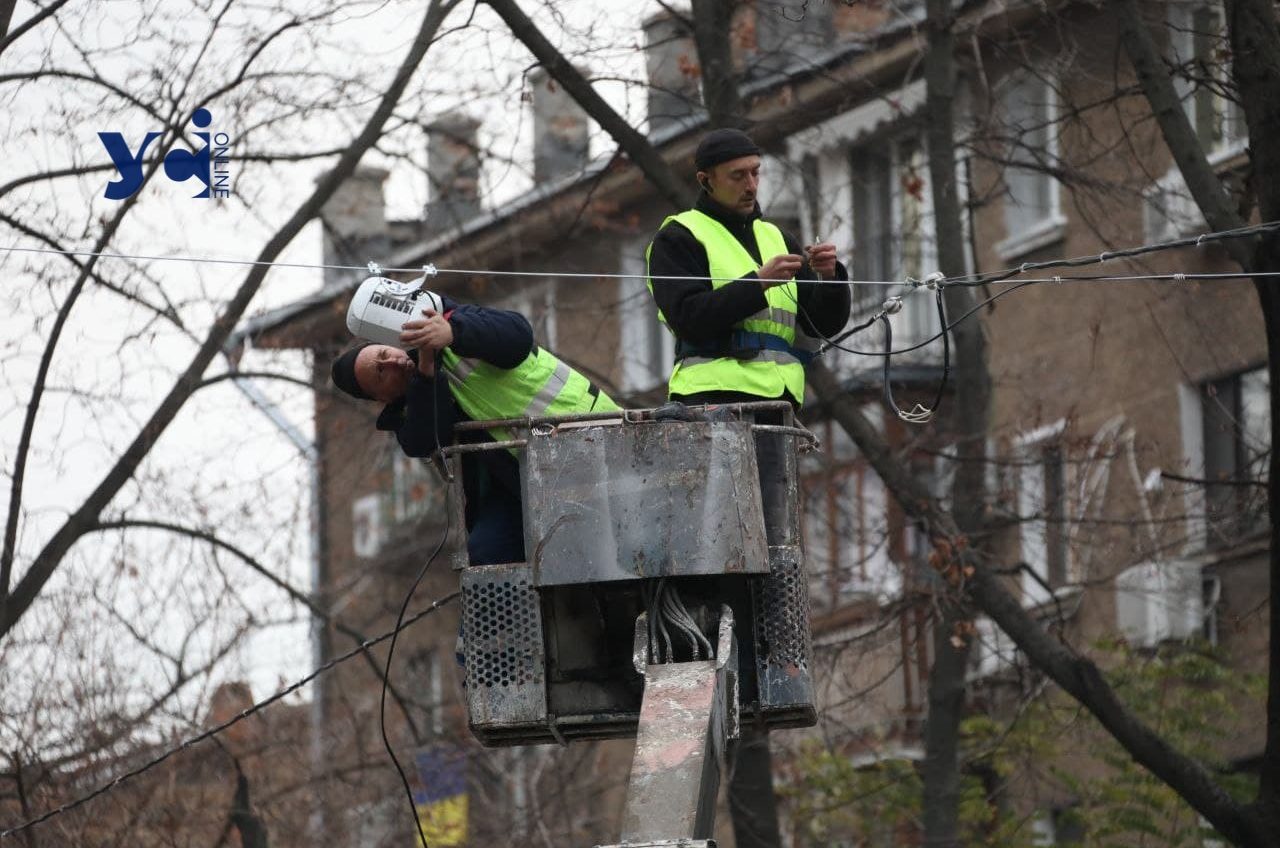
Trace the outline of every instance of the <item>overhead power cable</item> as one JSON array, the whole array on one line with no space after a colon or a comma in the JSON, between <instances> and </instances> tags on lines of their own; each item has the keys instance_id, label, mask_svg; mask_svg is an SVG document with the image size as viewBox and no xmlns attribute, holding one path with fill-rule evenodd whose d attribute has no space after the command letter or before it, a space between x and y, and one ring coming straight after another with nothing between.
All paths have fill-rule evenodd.
<instances>
[{"instance_id":1,"label":"overhead power cable","mask_svg":"<svg viewBox=\"0 0 1280 848\"><path fill-rule=\"evenodd\" d=\"M453 592L410 616L395 628L378 636L366 640L346 653L332 659L275 694L252 705L231 718L181 742L139 766L120 775L89 793L52 809L41 815L0 832L0 840L12 837L48 820L77 808L163 763L173 756L213 737L232 726L296 691L322 674L368 649L389 639L423 618L459 598L461 592Z\"/></svg>"},{"instance_id":2,"label":"overhead power cable","mask_svg":"<svg viewBox=\"0 0 1280 848\"><path fill-rule=\"evenodd\" d=\"M1209 232L1194 236L1114 250L1105 250L1098 254L1082 255L1075 258L1022 263L1018 266L981 274L963 275L946 279L945 285L981 285L1008 279L1028 272L1061 268L1082 267L1114 260L1132 258L1156 252L1193 246L1198 247L1208 243L1250 237L1280 230L1280 221L1272 221L1230 230Z\"/></svg>"},{"instance_id":3,"label":"overhead power cable","mask_svg":"<svg viewBox=\"0 0 1280 848\"><path fill-rule=\"evenodd\" d=\"M1026 263L998 271L941 279L940 285L980 285L1011 278L1031 271L1080 267L1168 250L1239 238L1245 238L1280 230L1280 220L1225 231L1209 232L1195 236L1107 251L1068 259ZM363 272L368 270L368 266L283 262L214 257L171 256L83 251L13 246L3 250L29 253L146 261L171 261L248 266L265 265L275 267ZM487 269L443 268L428 265L416 267L388 267L379 269L390 273L446 275L579 279L648 279L647 274L546 271L541 270L527 271ZM864 280L840 281L816 280L813 284L871 286L902 286L904 281ZM663 279L687 281L714 279L704 276L676 276ZM1195 277L1186 274L1185 279L1209 279L1222 277Z\"/></svg>"}]
</instances>

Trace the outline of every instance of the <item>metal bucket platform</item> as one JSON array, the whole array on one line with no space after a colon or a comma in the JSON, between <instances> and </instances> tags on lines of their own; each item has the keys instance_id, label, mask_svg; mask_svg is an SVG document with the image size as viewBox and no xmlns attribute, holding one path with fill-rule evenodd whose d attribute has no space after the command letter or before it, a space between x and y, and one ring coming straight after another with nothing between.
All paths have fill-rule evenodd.
<instances>
[{"instance_id":1,"label":"metal bucket platform","mask_svg":"<svg viewBox=\"0 0 1280 848\"><path fill-rule=\"evenodd\" d=\"M463 593L463 651L466 661L466 698L472 732L485 746L520 745L635 736L645 680L635 671L633 651L635 620L646 611L646 591L659 579L675 587L691 609L731 608L737 631L739 687L744 721L762 720L769 727L809 726L815 722L807 580L800 543L796 444L813 436L796 425L788 403L766 402L717 406L714 420L656 421L651 410L467 423L457 430L500 430L517 438L446 448L446 456L486 450L515 450L520 454L526 562L471 567L464 552L455 557ZM455 474L455 515L463 515L461 475ZM755 423L765 417L781 423Z\"/></svg>"}]
</instances>

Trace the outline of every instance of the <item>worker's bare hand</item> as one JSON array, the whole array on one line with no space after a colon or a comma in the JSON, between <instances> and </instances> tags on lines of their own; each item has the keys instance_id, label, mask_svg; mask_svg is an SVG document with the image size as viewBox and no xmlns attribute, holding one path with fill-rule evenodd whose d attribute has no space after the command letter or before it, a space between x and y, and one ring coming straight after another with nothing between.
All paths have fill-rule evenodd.
<instances>
[{"instance_id":1,"label":"worker's bare hand","mask_svg":"<svg viewBox=\"0 0 1280 848\"><path fill-rule=\"evenodd\" d=\"M792 254L782 254L772 258L761 267L757 273L757 277L761 280L762 287L766 289L790 281L800 269L803 263L802 257Z\"/></svg>"},{"instance_id":2,"label":"worker's bare hand","mask_svg":"<svg viewBox=\"0 0 1280 848\"><path fill-rule=\"evenodd\" d=\"M807 246L805 250L810 268L823 279L829 280L834 279L836 271L837 253L835 245L830 243L820 243L813 245Z\"/></svg>"},{"instance_id":3,"label":"worker's bare hand","mask_svg":"<svg viewBox=\"0 0 1280 848\"><path fill-rule=\"evenodd\" d=\"M425 351L437 351L448 347L453 341L453 332L450 324L443 316L428 308L423 310L423 318L410 320L403 325L399 340L404 346L418 348Z\"/></svg>"}]
</instances>

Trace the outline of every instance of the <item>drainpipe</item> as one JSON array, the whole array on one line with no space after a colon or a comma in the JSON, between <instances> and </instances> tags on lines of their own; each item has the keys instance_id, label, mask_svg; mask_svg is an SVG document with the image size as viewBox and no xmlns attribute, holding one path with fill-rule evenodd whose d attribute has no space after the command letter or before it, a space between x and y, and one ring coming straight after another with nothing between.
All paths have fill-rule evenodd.
<instances>
[{"instance_id":1,"label":"drainpipe","mask_svg":"<svg viewBox=\"0 0 1280 848\"><path fill-rule=\"evenodd\" d=\"M231 382L288 440L308 463L310 482L309 490L310 560L311 593L318 606L323 607L322 589L324 585L323 534L324 517L322 499L320 454L317 443L313 442L268 398L248 379L232 378ZM318 688L312 697L311 714L310 757L313 775L319 775L324 765L326 748L323 733L325 722L325 700ZM331 653L327 628L322 620L312 614L311 621L312 667L316 668L328 660ZM233 335L224 346L222 352L232 373L238 370L238 360L248 345L247 339ZM317 799L308 825L317 840L326 830L323 801Z\"/></svg>"}]
</instances>

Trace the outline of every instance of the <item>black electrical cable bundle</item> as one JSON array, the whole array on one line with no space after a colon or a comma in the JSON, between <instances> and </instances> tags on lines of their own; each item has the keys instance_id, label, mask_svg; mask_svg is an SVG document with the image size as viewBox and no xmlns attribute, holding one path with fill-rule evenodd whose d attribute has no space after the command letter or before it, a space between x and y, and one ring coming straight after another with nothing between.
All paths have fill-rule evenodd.
<instances>
[{"instance_id":1,"label":"black electrical cable bundle","mask_svg":"<svg viewBox=\"0 0 1280 848\"><path fill-rule=\"evenodd\" d=\"M429 848L406 773L394 751L386 731L386 704L391 666L401 621L415 592L428 570L447 542L452 528L452 487L448 485L447 464L446 467L446 497L445 502L446 522L444 531L432 552L419 570L402 603L397 616L396 627L388 650L381 687L379 720L381 738L385 748L398 774L407 797L421 843L424 848ZM434 385L431 389L433 422L438 422L438 398ZM435 457L443 456L438 427L433 427L436 446ZM439 352L435 352L435 365L438 374L440 363Z\"/></svg>"}]
</instances>

